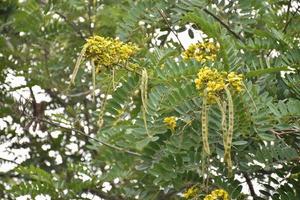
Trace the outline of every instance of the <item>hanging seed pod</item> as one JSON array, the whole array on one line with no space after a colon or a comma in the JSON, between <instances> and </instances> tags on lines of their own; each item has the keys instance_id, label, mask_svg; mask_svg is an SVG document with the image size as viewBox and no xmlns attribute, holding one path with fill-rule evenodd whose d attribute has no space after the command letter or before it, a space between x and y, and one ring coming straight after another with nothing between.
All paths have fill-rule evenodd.
<instances>
[{"instance_id":1,"label":"hanging seed pod","mask_svg":"<svg viewBox=\"0 0 300 200\"><path fill-rule=\"evenodd\" d=\"M145 111L147 112L147 98L148 100L147 96L148 82L148 74L146 69L143 69L142 72L141 83L140 87L141 93L142 104Z\"/></svg>"},{"instance_id":2,"label":"hanging seed pod","mask_svg":"<svg viewBox=\"0 0 300 200\"><path fill-rule=\"evenodd\" d=\"M230 172L232 169L231 152L232 140L233 136L234 120L234 115L233 102L231 94L228 88L225 88L226 96L227 94L228 108L228 128L226 140L225 151L224 155L224 159L228 166L228 171Z\"/></svg>"},{"instance_id":3,"label":"hanging seed pod","mask_svg":"<svg viewBox=\"0 0 300 200\"><path fill-rule=\"evenodd\" d=\"M150 135L148 129L146 116L147 110L147 96L148 80L148 76L147 71L148 70L144 69L142 71L141 83L140 87L141 93L142 107L142 111L144 124L146 131L147 134L150 138Z\"/></svg>"},{"instance_id":4,"label":"hanging seed pod","mask_svg":"<svg viewBox=\"0 0 300 200\"><path fill-rule=\"evenodd\" d=\"M210 155L210 151L208 139L208 108L207 99L205 95L203 98L202 111L201 115L202 127L202 136L203 146L204 152L205 152L209 155Z\"/></svg>"},{"instance_id":5,"label":"hanging seed pod","mask_svg":"<svg viewBox=\"0 0 300 200\"><path fill-rule=\"evenodd\" d=\"M227 131L226 115L227 105L226 101L223 101L222 104L219 97L218 99L216 99L217 104L221 112L221 118L222 116L221 123L221 127L223 135L223 140L224 150L226 146L227 134L228 129Z\"/></svg>"},{"instance_id":6,"label":"hanging seed pod","mask_svg":"<svg viewBox=\"0 0 300 200\"><path fill-rule=\"evenodd\" d=\"M231 156L231 155L229 152L227 159L227 165L228 173L228 177L232 177L232 172L233 174L232 169L232 165L233 167Z\"/></svg>"},{"instance_id":7,"label":"hanging seed pod","mask_svg":"<svg viewBox=\"0 0 300 200\"><path fill-rule=\"evenodd\" d=\"M88 49L84 46L80 53L80 54L76 62L75 67L71 76L70 86L72 84L75 84L75 79L79 69L81 63L83 59L86 52L86 49Z\"/></svg>"},{"instance_id":8,"label":"hanging seed pod","mask_svg":"<svg viewBox=\"0 0 300 200\"><path fill-rule=\"evenodd\" d=\"M95 65L94 60L91 61L92 69L92 75L93 87L93 91L92 95L93 97L93 101L95 101L95 95L96 81L96 69Z\"/></svg>"}]
</instances>

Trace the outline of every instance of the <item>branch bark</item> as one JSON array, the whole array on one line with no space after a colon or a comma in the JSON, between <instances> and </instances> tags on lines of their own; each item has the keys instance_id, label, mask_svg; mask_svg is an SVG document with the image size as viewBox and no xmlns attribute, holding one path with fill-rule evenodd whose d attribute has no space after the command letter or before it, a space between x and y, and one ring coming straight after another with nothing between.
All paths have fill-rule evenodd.
<instances>
[{"instance_id":1,"label":"branch bark","mask_svg":"<svg viewBox=\"0 0 300 200\"><path fill-rule=\"evenodd\" d=\"M183 50L185 50L185 49L183 45L179 38L177 33L175 32L171 26L172 25L168 22L167 18L162 10L158 9L159 14L160 14L166 23L166 24L171 32L174 34Z\"/></svg>"},{"instance_id":2,"label":"branch bark","mask_svg":"<svg viewBox=\"0 0 300 200\"><path fill-rule=\"evenodd\" d=\"M252 184L250 176L245 172L243 172L243 176L245 177L247 185L248 185L250 192L250 193L254 200L255 200L257 196L255 192L253 184Z\"/></svg>"},{"instance_id":3,"label":"branch bark","mask_svg":"<svg viewBox=\"0 0 300 200\"><path fill-rule=\"evenodd\" d=\"M238 34L236 33L232 30L231 29L229 26L214 14L207 9L205 8L203 8L203 11L214 18L217 21L229 32L236 38L242 42L244 43L244 39Z\"/></svg>"}]
</instances>

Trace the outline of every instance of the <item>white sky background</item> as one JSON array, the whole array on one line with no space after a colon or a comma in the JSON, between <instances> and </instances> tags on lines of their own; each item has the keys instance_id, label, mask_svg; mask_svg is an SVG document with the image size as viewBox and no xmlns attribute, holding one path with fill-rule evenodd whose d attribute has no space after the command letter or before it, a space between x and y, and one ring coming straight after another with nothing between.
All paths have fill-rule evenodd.
<instances>
[{"instance_id":1,"label":"white sky background","mask_svg":"<svg viewBox=\"0 0 300 200\"><path fill-rule=\"evenodd\" d=\"M7 153L6 149L9 147L9 141L8 143L0 144L0 157L9 160L13 160L18 163L22 163L24 161L29 158L29 149L15 149L12 154ZM199 31L194 31L195 38L191 39L188 35L187 31L184 32L178 34L179 38L184 47L187 48L190 44L195 43L202 40L203 34ZM12 88L21 86L26 85L25 77L20 76L16 76L12 70L8 74L5 81ZM35 95L37 102L45 101L47 102L51 101L51 98L45 94L44 90L39 86L35 86L32 88ZM28 88L22 88L11 93L17 101L23 98L30 99L30 94ZM13 122L11 117L8 116L4 118L0 118L0 130L4 130L7 125L7 123L11 125ZM16 164L11 163L7 163L1 166L0 167L0 172L6 172L16 167ZM52 198L47 195L40 195L35 198L35 200L49 200ZM248 187L245 182L243 186L243 193L249 193ZM99 197L95 197L90 194L86 194L86 197L95 200L99 200ZM17 198L17 200L24 200L31 199L29 195ZM177 38L171 32L169 38L177 42ZM34 133L31 128L30 133L32 134L40 134L41 136L44 134L37 130L36 133ZM111 187L109 183L105 183L104 188L108 191L110 187ZM257 194L259 189L257 184L255 182L255 180L252 180L254 184ZM295 0L291 9L296 9L297 3ZM17 127L17 131L21 133L23 131L21 127ZM159 30L158 29L156 33L157 35L161 34ZM241 180L245 180L241 177L236 177ZM278 56L275 52L274 56ZM0 88L1 89L9 89L7 88ZM62 112L62 110L58 111L56 112ZM141 25L143 24L141 21Z\"/></svg>"}]
</instances>

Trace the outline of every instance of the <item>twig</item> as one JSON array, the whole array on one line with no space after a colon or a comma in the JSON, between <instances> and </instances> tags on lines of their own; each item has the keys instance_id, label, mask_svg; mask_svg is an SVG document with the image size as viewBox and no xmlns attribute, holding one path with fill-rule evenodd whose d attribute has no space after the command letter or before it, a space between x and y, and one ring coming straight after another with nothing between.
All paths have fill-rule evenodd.
<instances>
[{"instance_id":1,"label":"twig","mask_svg":"<svg viewBox=\"0 0 300 200\"><path fill-rule=\"evenodd\" d=\"M254 200L256 196L257 198L257 196L255 192L254 187L251 181L251 179L247 173L245 172L243 172L243 176L245 177L247 185L248 185L250 192L250 193L253 198Z\"/></svg>"},{"instance_id":2,"label":"twig","mask_svg":"<svg viewBox=\"0 0 300 200\"><path fill-rule=\"evenodd\" d=\"M207 9L205 8L203 8L203 11L211 16L216 20L230 32L233 36L239 40L244 43L244 39L238 34L236 33L232 30L231 29L229 26L214 14Z\"/></svg>"},{"instance_id":3,"label":"twig","mask_svg":"<svg viewBox=\"0 0 300 200\"><path fill-rule=\"evenodd\" d=\"M57 127L62 128L67 130L76 132L83 136L95 141L103 145L118 151L121 151L131 155L138 156L143 156L139 153L135 152L125 149L121 147L116 146L92 137L77 129L73 128L68 128L61 125L57 123L44 119L39 119L42 121L49 124ZM35 119L35 117L33 117L26 115L27 117Z\"/></svg>"},{"instance_id":4,"label":"twig","mask_svg":"<svg viewBox=\"0 0 300 200\"><path fill-rule=\"evenodd\" d=\"M273 129L271 129L270 132L271 132L275 135L281 137L286 134L295 134L300 133L300 129L293 129L279 130L277 131Z\"/></svg>"},{"instance_id":5,"label":"twig","mask_svg":"<svg viewBox=\"0 0 300 200\"><path fill-rule=\"evenodd\" d=\"M285 26L283 30L283 34L284 33L288 30L287 29L293 18L297 13L299 10L300 6L298 7L297 7L296 11L291 15L293 15L288 21L290 10L291 4L291 0L290 0L288 9L287 14L286 22Z\"/></svg>"},{"instance_id":6,"label":"twig","mask_svg":"<svg viewBox=\"0 0 300 200\"><path fill-rule=\"evenodd\" d=\"M15 162L17 161L7 159L5 158L1 158L0 156L0 160L2 160L6 162L10 162L14 164L19 165L20 163Z\"/></svg>"},{"instance_id":7,"label":"twig","mask_svg":"<svg viewBox=\"0 0 300 200\"><path fill-rule=\"evenodd\" d=\"M103 199L112 200L122 200L125 199L120 196L111 196L108 194L102 191L102 189L86 189L82 191L87 192L89 192L98 196Z\"/></svg>"},{"instance_id":8,"label":"twig","mask_svg":"<svg viewBox=\"0 0 300 200\"><path fill-rule=\"evenodd\" d=\"M94 6L92 4L92 0L89 0L88 3L87 8L88 6L88 12L89 26L89 32L91 37L93 34L93 30L92 26L91 26L93 22L92 21L92 11L91 7Z\"/></svg>"},{"instance_id":9,"label":"twig","mask_svg":"<svg viewBox=\"0 0 300 200\"><path fill-rule=\"evenodd\" d=\"M174 34L183 50L185 50L184 46L183 45L179 38L177 33L175 32L171 26L172 25L168 22L167 18L162 10L158 9L157 9L159 13L162 17L166 23L171 32Z\"/></svg>"},{"instance_id":10,"label":"twig","mask_svg":"<svg viewBox=\"0 0 300 200\"><path fill-rule=\"evenodd\" d=\"M290 22L291 22L292 18L289 20L289 17L291 5L292 0L289 0L288 6L287 10L286 23L284 27L283 32L285 33Z\"/></svg>"},{"instance_id":11,"label":"twig","mask_svg":"<svg viewBox=\"0 0 300 200\"><path fill-rule=\"evenodd\" d=\"M80 36L80 39L81 37L84 41L85 39L85 38L83 34L78 28L75 23L74 24L71 20L70 22L67 17L61 13L57 11L55 11L55 14L59 15L62 19L63 18L66 23Z\"/></svg>"},{"instance_id":12,"label":"twig","mask_svg":"<svg viewBox=\"0 0 300 200\"><path fill-rule=\"evenodd\" d=\"M88 90L88 91L81 92L73 94L66 94L67 97L72 97L70 98L75 97L86 96L92 93L93 91L92 90Z\"/></svg>"}]
</instances>

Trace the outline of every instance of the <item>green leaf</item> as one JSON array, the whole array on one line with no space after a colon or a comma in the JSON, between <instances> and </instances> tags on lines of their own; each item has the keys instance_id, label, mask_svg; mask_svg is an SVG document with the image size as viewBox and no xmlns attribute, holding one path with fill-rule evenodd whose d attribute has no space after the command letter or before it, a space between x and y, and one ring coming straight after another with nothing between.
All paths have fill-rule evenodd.
<instances>
[{"instance_id":1,"label":"green leaf","mask_svg":"<svg viewBox=\"0 0 300 200\"><path fill-rule=\"evenodd\" d=\"M262 140L267 141L273 141L277 138L272 134L260 133L258 135Z\"/></svg>"}]
</instances>

